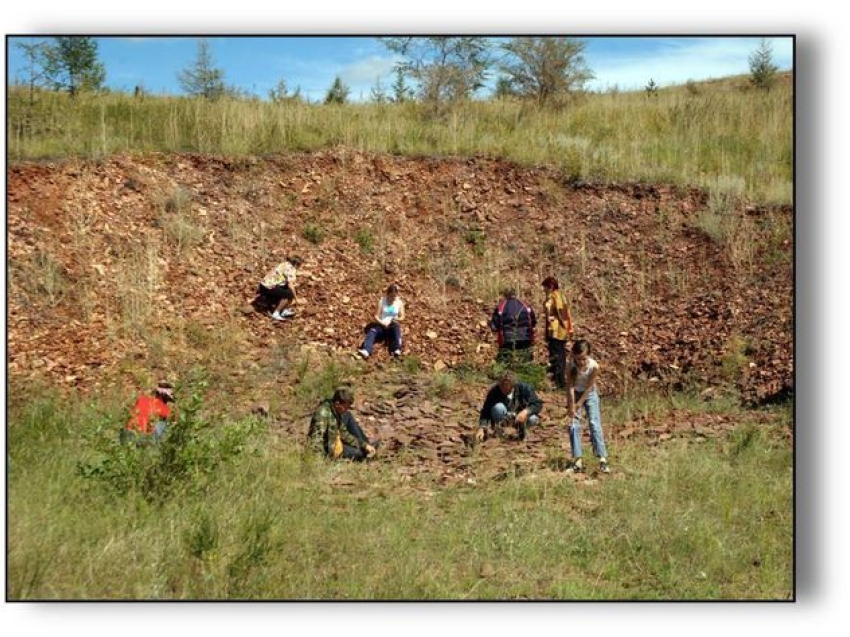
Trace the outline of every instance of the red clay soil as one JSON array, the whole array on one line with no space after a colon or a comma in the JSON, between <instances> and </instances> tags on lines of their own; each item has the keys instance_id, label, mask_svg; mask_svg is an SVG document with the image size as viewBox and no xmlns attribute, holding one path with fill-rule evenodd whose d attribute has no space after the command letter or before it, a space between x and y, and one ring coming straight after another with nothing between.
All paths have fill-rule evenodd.
<instances>
[{"instance_id":1,"label":"red clay soil","mask_svg":"<svg viewBox=\"0 0 850 637\"><path fill-rule=\"evenodd\" d=\"M344 149L256 158L156 154L14 165L7 172L8 372L15 382L40 377L58 385L86 390L121 376L128 359L156 368L156 344L133 338L121 326L129 311L125 294L131 254L154 270L145 297L153 306L146 318L150 327L168 332L193 321L211 329L225 318L244 329L246 358L261 358L276 344L306 344L337 353L354 353L385 285L396 281L407 304L404 351L429 367L485 366L493 357L494 340L486 326L500 284L512 284L538 312L542 311L542 278L556 274L570 299L578 335L593 342L594 355L604 366L603 393L612 397L646 383L665 390L737 388L746 403L754 405L793 396L793 244L769 240L771 227L793 224L790 207L741 207L735 217L764 232L736 252L698 228L709 203L704 191L644 183L606 184L578 182L549 167L525 167L493 158L407 158ZM298 282L298 319L278 324L247 306L263 273L291 253L304 259ZM493 441L470 453L475 457L506 448ZM381 408L393 414L404 407L395 396ZM439 442L462 443L460 428ZM545 346L539 337L535 357L545 360ZM176 220L188 226L185 246ZM441 458L437 443L426 448Z\"/></svg>"}]
</instances>

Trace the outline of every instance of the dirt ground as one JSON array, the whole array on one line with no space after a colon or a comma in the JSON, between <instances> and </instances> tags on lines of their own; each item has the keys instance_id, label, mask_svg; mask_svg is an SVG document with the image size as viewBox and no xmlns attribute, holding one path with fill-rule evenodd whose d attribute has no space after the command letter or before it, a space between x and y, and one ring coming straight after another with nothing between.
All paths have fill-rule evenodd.
<instances>
[{"instance_id":1,"label":"dirt ground","mask_svg":"<svg viewBox=\"0 0 850 637\"><path fill-rule=\"evenodd\" d=\"M512 285L540 314L543 298L540 282L549 273L558 277L569 297L578 336L589 339L603 368L602 395L617 397L644 383L667 392L696 387L710 395L733 387L748 405L759 405L793 395L793 237L777 238L776 227L793 227L791 208L737 205L734 221L752 231L743 242L714 239L701 223L712 204L703 190L645 183L605 184L580 182L548 167L523 167L493 158L405 158L340 148L323 152L246 158L151 154L13 165L7 172L8 372L14 382L35 378L82 390L133 382L133 365L163 372L174 345L212 347L230 333L237 343L222 342L222 356L232 357L234 367L266 357L275 348L307 345L334 357L354 353L385 285L395 281L406 304L405 355L434 371L486 366L494 356L494 340L486 325L502 287ZM360 403L360 421L384 440L386 454L405 454L413 461L399 465L399 471L420 472L423 463L440 465L441 480L475 480L482 462L501 473L551 463L551 449L564 441L562 398L548 394L546 420L526 441L489 441L472 450L464 442L468 414L475 414L486 389L458 387L452 399L464 409L430 398L423 386L387 383L386 394ZM305 259L298 278L298 318L278 324L249 306L259 279L276 263L293 254ZM734 425L725 416L682 416L673 428L660 422L621 426L607 435L706 438ZM271 414L281 432L304 424ZM545 346L539 329L535 360L545 361ZM367 365L387 365L386 352L377 352ZM150 334L171 335L165 346Z\"/></svg>"}]
</instances>

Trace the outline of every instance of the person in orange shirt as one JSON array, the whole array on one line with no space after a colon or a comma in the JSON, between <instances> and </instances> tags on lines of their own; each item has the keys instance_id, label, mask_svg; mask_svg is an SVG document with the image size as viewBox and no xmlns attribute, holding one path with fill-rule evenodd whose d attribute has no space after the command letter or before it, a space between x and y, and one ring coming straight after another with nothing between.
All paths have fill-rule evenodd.
<instances>
[{"instance_id":1,"label":"person in orange shirt","mask_svg":"<svg viewBox=\"0 0 850 637\"><path fill-rule=\"evenodd\" d=\"M163 381L159 383L150 395L143 394L138 397L132 410L130 418L122 432L122 441L134 440L138 443L145 441L159 441L166 432L168 419L171 415L172 411L168 404L174 402L174 391L171 384Z\"/></svg>"}]
</instances>

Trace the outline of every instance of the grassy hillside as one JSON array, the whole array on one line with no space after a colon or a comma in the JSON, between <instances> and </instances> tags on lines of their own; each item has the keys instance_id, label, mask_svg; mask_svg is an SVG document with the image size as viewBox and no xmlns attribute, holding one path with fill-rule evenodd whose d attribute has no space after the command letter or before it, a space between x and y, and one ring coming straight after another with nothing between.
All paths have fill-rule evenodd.
<instances>
[{"instance_id":1,"label":"grassy hillside","mask_svg":"<svg viewBox=\"0 0 850 637\"><path fill-rule=\"evenodd\" d=\"M435 116L416 104L311 105L293 101L282 103L225 99L216 102L176 97L134 97L122 94L82 95L73 100L61 93L39 93L32 104L27 91L10 90L7 124L8 156L12 161L73 156L95 157L137 151L194 152L230 155L260 155L290 151L312 151L340 144L366 151L411 155L484 155L500 157L524 164L550 164L579 179L609 181L638 180L710 187L720 183L734 183L739 191L756 203L790 203L793 195L793 100L791 82L783 82L770 92L747 90L745 85L731 81L696 84L663 90L650 97L643 92L592 94L577 99L563 110L546 110L509 100L470 103Z\"/></svg>"},{"instance_id":2,"label":"grassy hillside","mask_svg":"<svg viewBox=\"0 0 850 637\"><path fill-rule=\"evenodd\" d=\"M616 472L607 479L570 479L553 465L527 474L518 472L447 487L429 476L409 477L395 464L328 464L303 455L253 418L216 414L180 421L192 434L161 450L121 448L114 441L121 407L102 397L95 403L64 401L51 393L15 406L10 414L7 591L10 600L105 599L560 600L789 600L792 596L792 474L787 429L790 413L780 409L767 424L732 408L740 422L735 432L712 441L673 439L653 447L637 441L616 443ZM672 416L660 406L659 418Z\"/></svg>"},{"instance_id":3,"label":"grassy hillside","mask_svg":"<svg viewBox=\"0 0 850 637\"><path fill-rule=\"evenodd\" d=\"M793 423L793 99L788 82L769 93L751 91L730 80L644 93L591 95L556 113L508 101L476 103L433 117L414 104L334 106L120 96L9 95L7 196L8 250L7 598L11 600L109 599L786 600L794 598ZM520 375L537 385L545 402L543 423L527 439L465 444L493 375L493 336L485 325L501 288L512 285L539 310L541 278L554 272L568 291L579 335L591 338L600 361L603 420L613 473L566 474L569 453L563 396L544 382L544 343ZM310 411L342 381L355 384L357 418L386 444L371 464L330 463L301 453ZM117 443L134 394L166 375L178 384L179 419L161 446L137 448ZM392 362L380 351L367 362L352 357L379 294L396 281L408 306L404 357ZM286 253L302 256L297 320L280 324L246 306L262 274Z\"/></svg>"}]
</instances>

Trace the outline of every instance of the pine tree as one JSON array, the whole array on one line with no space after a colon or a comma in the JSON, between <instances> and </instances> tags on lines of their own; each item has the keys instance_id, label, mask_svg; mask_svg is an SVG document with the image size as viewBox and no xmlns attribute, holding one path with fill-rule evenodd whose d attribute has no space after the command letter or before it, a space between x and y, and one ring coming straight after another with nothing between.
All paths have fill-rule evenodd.
<instances>
[{"instance_id":1,"label":"pine tree","mask_svg":"<svg viewBox=\"0 0 850 637\"><path fill-rule=\"evenodd\" d=\"M209 42L204 38L198 41L198 51L194 66L178 72L178 81L182 89L189 95L211 99L216 99L224 95L227 90L223 80L224 76L223 70L214 67L212 55Z\"/></svg>"},{"instance_id":2,"label":"pine tree","mask_svg":"<svg viewBox=\"0 0 850 637\"><path fill-rule=\"evenodd\" d=\"M377 77L375 84L371 87L370 94L370 100L371 102L380 104L388 102L388 97L383 85L381 82L380 77Z\"/></svg>"},{"instance_id":3,"label":"pine tree","mask_svg":"<svg viewBox=\"0 0 850 637\"><path fill-rule=\"evenodd\" d=\"M327 93L325 99L325 104L346 104L350 92L350 88L344 84L338 76L337 76Z\"/></svg>"},{"instance_id":4,"label":"pine tree","mask_svg":"<svg viewBox=\"0 0 850 637\"><path fill-rule=\"evenodd\" d=\"M749 58L749 63L751 75L750 82L756 87L764 90L768 90L775 84L778 67L773 64L772 57L772 47L767 40L763 39L758 49L751 54Z\"/></svg>"},{"instance_id":5,"label":"pine tree","mask_svg":"<svg viewBox=\"0 0 850 637\"><path fill-rule=\"evenodd\" d=\"M392 87L393 91L392 101L395 103L401 103L410 99L412 95L412 91L405 84L404 70L402 66L396 66L395 71L395 80Z\"/></svg>"}]
</instances>

